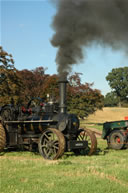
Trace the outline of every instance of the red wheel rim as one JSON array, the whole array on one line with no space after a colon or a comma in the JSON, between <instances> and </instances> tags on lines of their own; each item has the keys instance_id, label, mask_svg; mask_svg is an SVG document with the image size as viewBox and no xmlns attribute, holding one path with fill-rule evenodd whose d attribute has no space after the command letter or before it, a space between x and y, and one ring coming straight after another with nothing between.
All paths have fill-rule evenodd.
<instances>
[{"instance_id":1,"label":"red wheel rim","mask_svg":"<svg viewBox=\"0 0 128 193\"><path fill-rule=\"evenodd\" d=\"M120 138L118 136L117 140L117 143L120 143Z\"/></svg>"}]
</instances>

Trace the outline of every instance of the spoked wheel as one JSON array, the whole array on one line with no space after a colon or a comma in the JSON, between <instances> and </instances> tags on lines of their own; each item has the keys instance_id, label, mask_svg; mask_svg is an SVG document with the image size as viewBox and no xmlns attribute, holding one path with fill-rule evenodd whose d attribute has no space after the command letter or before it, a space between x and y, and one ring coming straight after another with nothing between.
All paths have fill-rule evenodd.
<instances>
[{"instance_id":1,"label":"spoked wheel","mask_svg":"<svg viewBox=\"0 0 128 193\"><path fill-rule=\"evenodd\" d=\"M120 130L115 130L111 132L108 140L108 147L114 149L119 150L124 148L126 140L126 138Z\"/></svg>"},{"instance_id":2,"label":"spoked wheel","mask_svg":"<svg viewBox=\"0 0 128 193\"><path fill-rule=\"evenodd\" d=\"M64 152L65 148L65 139L63 135L59 130L51 128L49 128L45 130L42 134L39 140L39 142L38 146L40 154L46 159L54 160L62 156Z\"/></svg>"},{"instance_id":3,"label":"spoked wheel","mask_svg":"<svg viewBox=\"0 0 128 193\"><path fill-rule=\"evenodd\" d=\"M6 145L6 136L4 128L0 122L0 151L1 153L4 149Z\"/></svg>"},{"instance_id":4,"label":"spoked wheel","mask_svg":"<svg viewBox=\"0 0 128 193\"><path fill-rule=\"evenodd\" d=\"M81 129L78 131L77 140L78 141L87 141L88 143L88 144L87 148L83 149L78 149L74 150L74 153L84 155L91 155L96 151L97 147L97 140L94 133L92 131L85 129Z\"/></svg>"}]
</instances>

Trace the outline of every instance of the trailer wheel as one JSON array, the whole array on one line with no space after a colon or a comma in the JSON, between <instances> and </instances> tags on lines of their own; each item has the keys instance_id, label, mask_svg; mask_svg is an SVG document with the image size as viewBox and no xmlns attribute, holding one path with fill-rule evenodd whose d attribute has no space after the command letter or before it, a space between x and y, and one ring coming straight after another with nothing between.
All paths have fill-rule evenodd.
<instances>
[{"instance_id":1,"label":"trailer wheel","mask_svg":"<svg viewBox=\"0 0 128 193\"><path fill-rule=\"evenodd\" d=\"M94 132L91 131L87 129L80 129L79 131L78 129L77 140L78 141L87 141L88 143L88 144L87 148L83 149L78 149L74 150L74 152L75 154L88 155L90 156L91 155L96 151L97 147L97 140L95 135Z\"/></svg>"},{"instance_id":2,"label":"trailer wheel","mask_svg":"<svg viewBox=\"0 0 128 193\"><path fill-rule=\"evenodd\" d=\"M53 160L54 160L62 156L64 152L65 148L65 140L64 136L59 130L51 128L49 128L45 130L42 134L39 140L38 146L40 154L46 159Z\"/></svg>"},{"instance_id":3,"label":"trailer wheel","mask_svg":"<svg viewBox=\"0 0 128 193\"><path fill-rule=\"evenodd\" d=\"M6 136L4 128L0 122L0 151L1 153L4 149L6 145Z\"/></svg>"},{"instance_id":4,"label":"trailer wheel","mask_svg":"<svg viewBox=\"0 0 128 193\"><path fill-rule=\"evenodd\" d=\"M111 132L108 139L108 146L109 148L119 150L124 148L125 144L126 138L120 130L115 130Z\"/></svg>"}]
</instances>

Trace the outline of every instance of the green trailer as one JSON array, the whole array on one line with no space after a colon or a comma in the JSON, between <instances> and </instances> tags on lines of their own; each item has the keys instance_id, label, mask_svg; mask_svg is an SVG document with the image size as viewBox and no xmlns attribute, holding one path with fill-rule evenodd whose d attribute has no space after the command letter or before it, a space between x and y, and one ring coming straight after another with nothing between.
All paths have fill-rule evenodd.
<instances>
[{"instance_id":1,"label":"green trailer","mask_svg":"<svg viewBox=\"0 0 128 193\"><path fill-rule=\"evenodd\" d=\"M113 149L117 149L117 150L121 149L128 148L128 120L120 120L122 121L109 122L105 122L103 125L102 138L106 140L107 140L108 146L109 148Z\"/></svg>"}]
</instances>

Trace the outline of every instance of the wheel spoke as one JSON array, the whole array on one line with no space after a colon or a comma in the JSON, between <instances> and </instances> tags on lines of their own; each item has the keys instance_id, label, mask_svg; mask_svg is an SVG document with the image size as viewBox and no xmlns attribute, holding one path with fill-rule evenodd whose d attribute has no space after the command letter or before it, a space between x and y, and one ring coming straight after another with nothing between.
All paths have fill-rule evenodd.
<instances>
[{"instance_id":1,"label":"wheel spoke","mask_svg":"<svg viewBox=\"0 0 128 193\"><path fill-rule=\"evenodd\" d=\"M49 149L49 152L47 154L48 158L51 154L52 152L52 149Z\"/></svg>"},{"instance_id":2,"label":"wheel spoke","mask_svg":"<svg viewBox=\"0 0 128 193\"><path fill-rule=\"evenodd\" d=\"M83 140L86 135L85 134L85 130L83 133Z\"/></svg>"},{"instance_id":3,"label":"wheel spoke","mask_svg":"<svg viewBox=\"0 0 128 193\"><path fill-rule=\"evenodd\" d=\"M47 148L47 146L48 145L45 144L41 145L41 148Z\"/></svg>"},{"instance_id":4,"label":"wheel spoke","mask_svg":"<svg viewBox=\"0 0 128 193\"><path fill-rule=\"evenodd\" d=\"M59 145L59 141L56 140L54 141L53 142L54 145Z\"/></svg>"},{"instance_id":5,"label":"wheel spoke","mask_svg":"<svg viewBox=\"0 0 128 193\"><path fill-rule=\"evenodd\" d=\"M57 140L53 142L53 147L57 150L59 150L59 142Z\"/></svg>"},{"instance_id":6,"label":"wheel spoke","mask_svg":"<svg viewBox=\"0 0 128 193\"><path fill-rule=\"evenodd\" d=\"M42 149L44 150L42 152L45 154L46 158L49 150L49 149L47 147Z\"/></svg>"},{"instance_id":7,"label":"wheel spoke","mask_svg":"<svg viewBox=\"0 0 128 193\"><path fill-rule=\"evenodd\" d=\"M49 141L49 139L48 141L45 137L43 143L43 144L47 144Z\"/></svg>"},{"instance_id":8,"label":"wheel spoke","mask_svg":"<svg viewBox=\"0 0 128 193\"><path fill-rule=\"evenodd\" d=\"M58 150L59 149L55 149L54 147L54 153L56 154Z\"/></svg>"},{"instance_id":9,"label":"wheel spoke","mask_svg":"<svg viewBox=\"0 0 128 193\"><path fill-rule=\"evenodd\" d=\"M49 141L49 137L45 132L44 137L45 135L45 140Z\"/></svg>"},{"instance_id":10,"label":"wheel spoke","mask_svg":"<svg viewBox=\"0 0 128 193\"><path fill-rule=\"evenodd\" d=\"M54 146L53 144L54 149L59 150L59 147L58 146Z\"/></svg>"},{"instance_id":11,"label":"wheel spoke","mask_svg":"<svg viewBox=\"0 0 128 193\"><path fill-rule=\"evenodd\" d=\"M78 141L81 141L82 139L82 142L84 138L82 134L78 136Z\"/></svg>"}]
</instances>

